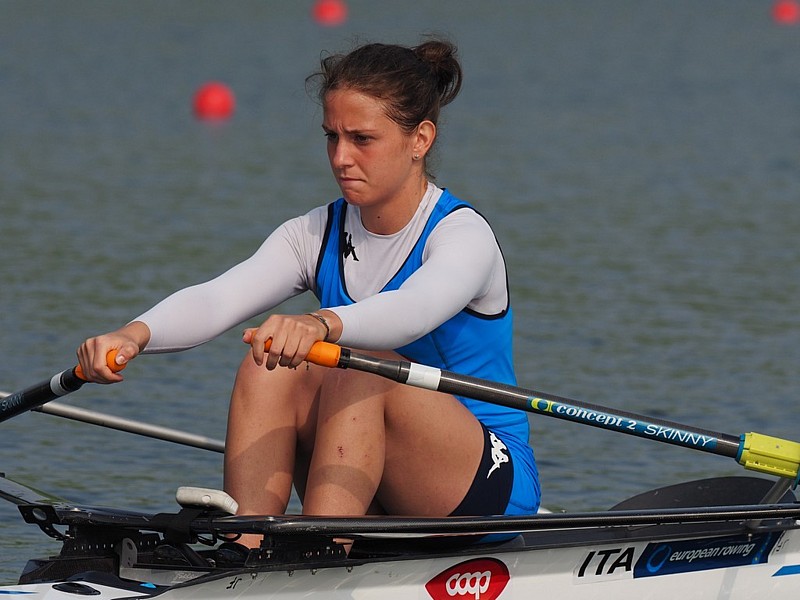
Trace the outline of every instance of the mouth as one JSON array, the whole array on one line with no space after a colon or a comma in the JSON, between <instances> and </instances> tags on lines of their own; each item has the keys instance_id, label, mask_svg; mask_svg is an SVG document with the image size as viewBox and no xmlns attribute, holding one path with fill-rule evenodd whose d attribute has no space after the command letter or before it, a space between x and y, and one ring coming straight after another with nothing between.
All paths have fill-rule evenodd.
<instances>
[{"instance_id":1,"label":"mouth","mask_svg":"<svg viewBox=\"0 0 800 600\"><path fill-rule=\"evenodd\" d=\"M359 179L354 177L340 176L336 178L340 186L347 186L362 181Z\"/></svg>"}]
</instances>

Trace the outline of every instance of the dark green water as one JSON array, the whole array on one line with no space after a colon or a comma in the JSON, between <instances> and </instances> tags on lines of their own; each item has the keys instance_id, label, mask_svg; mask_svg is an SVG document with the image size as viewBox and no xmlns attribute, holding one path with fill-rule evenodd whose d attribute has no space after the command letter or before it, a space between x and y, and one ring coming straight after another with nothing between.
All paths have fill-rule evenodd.
<instances>
[{"instance_id":1,"label":"dark green water","mask_svg":"<svg viewBox=\"0 0 800 600\"><path fill-rule=\"evenodd\" d=\"M310 2L1 2L0 23L0 390L17 390L73 364L75 346L88 335L118 326L176 288L209 278L250 253L282 220L336 197L328 170L317 108L304 91L303 78L315 68L321 50L346 50L353 38L416 43L422 31L448 32L460 46L467 77L462 95L444 112L437 181L477 205L492 222L509 262L516 314L518 374L523 386L737 435L748 430L796 439L797 368L800 363L800 29L772 24L768 3L754 0L583 2L445 0L397 4L351 0L349 23L338 29L323 29L309 19ZM31 413L0 425L0 469L18 480L76 501L160 510L171 509L177 485L221 486L221 456ZM604 508L645 489L690 478L741 473L733 461L534 416L534 439L548 507L580 510ZM124 385L85 388L67 400L76 405L222 439L231 380L243 349L236 331L189 353L144 358L129 367ZM27 557L55 552L59 546L19 519L15 508L0 504L0 581L14 581ZM191 94L212 78L226 81L238 95L238 113L222 127L196 122L190 112Z\"/></svg>"}]
</instances>

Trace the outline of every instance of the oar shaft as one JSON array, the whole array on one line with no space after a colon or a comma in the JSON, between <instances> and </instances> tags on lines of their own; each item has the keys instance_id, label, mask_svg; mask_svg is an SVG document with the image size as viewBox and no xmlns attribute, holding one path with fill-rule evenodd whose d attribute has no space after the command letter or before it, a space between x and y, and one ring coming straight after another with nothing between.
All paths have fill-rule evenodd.
<instances>
[{"instance_id":1,"label":"oar shaft","mask_svg":"<svg viewBox=\"0 0 800 600\"><path fill-rule=\"evenodd\" d=\"M57 398L78 390L85 384L86 380L79 366L55 374L52 378L40 382L20 391L11 394L0 400L0 423L17 415L42 405ZM126 366L116 364L116 350L111 350L106 357L109 368L116 372L121 371Z\"/></svg>"},{"instance_id":2,"label":"oar shaft","mask_svg":"<svg viewBox=\"0 0 800 600\"><path fill-rule=\"evenodd\" d=\"M382 376L400 383L471 398L613 431L733 458L747 469L797 481L800 477L800 443L751 432L738 436L689 427L668 421L653 419L632 413L619 411L514 386L463 375L407 361L384 359L356 353L331 343L316 342L305 360L329 367L350 368ZM266 342L265 349L269 351L270 341Z\"/></svg>"},{"instance_id":3,"label":"oar shaft","mask_svg":"<svg viewBox=\"0 0 800 600\"><path fill-rule=\"evenodd\" d=\"M56 402L51 402L32 410L60 417L148 437L192 447L224 453L225 443L219 440L166 427L155 425L76 407Z\"/></svg>"},{"instance_id":4,"label":"oar shaft","mask_svg":"<svg viewBox=\"0 0 800 600\"><path fill-rule=\"evenodd\" d=\"M688 447L736 459L740 443L739 437L685 426L668 420L655 419L625 411L613 410L597 405L512 386L503 386L499 388L487 388L479 382L443 371L439 391L470 397L556 418L679 446Z\"/></svg>"},{"instance_id":5,"label":"oar shaft","mask_svg":"<svg viewBox=\"0 0 800 600\"><path fill-rule=\"evenodd\" d=\"M699 429L690 428L670 421L653 419L633 413L612 410L604 407L519 387L476 378L409 362L380 359L356 353L342 348L338 366L373 373L402 383L455 395L467 397L525 411L645 438L734 458L739 454L740 437Z\"/></svg>"},{"instance_id":6,"label":"oar shaft","mask_svg":"<svg viewBox=\"0 0 800 600\"><path fill-rule=\"evenodd\" d=\"M69 369L55 375L51 379L42 381L23 390L11 394L0 400L0 422L4 421L41 405L47 402L77 390L86 382L75 375L75 369Z\"/></svg>"}]
</instances>

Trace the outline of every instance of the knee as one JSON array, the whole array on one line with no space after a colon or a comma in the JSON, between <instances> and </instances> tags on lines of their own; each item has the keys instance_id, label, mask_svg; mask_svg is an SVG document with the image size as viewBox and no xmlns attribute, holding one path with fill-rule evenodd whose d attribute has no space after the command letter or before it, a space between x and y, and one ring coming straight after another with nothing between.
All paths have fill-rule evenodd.
<instances>
[{"instance_id":1,"label":"knee","mask_svg":"<svg viewBox=\"0 0 800 600\"><path fill-rule=\"evenodd\" d=\"M269 372L265 367L257 365L250 354L248 353L241 362L236 373L231 398L232 406L263 409L268 406L274 406L275 401L281 397L277 390L282 389L281 379L284 371L289 370L281 368Z\"/></svg>"},{"instance_id":2,"label":"knee","mask_svg":"<svg viewBox=\"0 0 800 600\"><path fill-rule=\"evenodd\" d=\"M361 406L365 411L367 407L373 410L379 410L383 411L385 402L393 397L393 391L399 384L372 374L349 370L329 369L324 375L320 388L320 405L330 411L335 411L343 408L357 405Z\"/></svg>"},{"instance_id":3,"label":"knee","mask_svg":"<svg viewBox=\"0 0 800 600\"><path fill-rule=\"evenodd\" d=\"M266 369L257 365L249 353L244 357L239 366L236 375L234 385L234 390L241 389L247 389L260 386L267 373Z\"/></svg>"},{"instance_id":4,"label":"knee","mask_svg":"<svg viewBox=\"0 0 800 600\"><path fill-rule=\"evenodd\" d=\"M245 404L254 402L261 406L275 406L285 401L292 405L300 404L303 397L314 398L317 394L325 368L312 365L312 369L301 366L295 369L280 367L270 370L256 364L249 352L243 359L238 368L234 384L232 398L233 402Z\"/></svg>"}]
</instances>

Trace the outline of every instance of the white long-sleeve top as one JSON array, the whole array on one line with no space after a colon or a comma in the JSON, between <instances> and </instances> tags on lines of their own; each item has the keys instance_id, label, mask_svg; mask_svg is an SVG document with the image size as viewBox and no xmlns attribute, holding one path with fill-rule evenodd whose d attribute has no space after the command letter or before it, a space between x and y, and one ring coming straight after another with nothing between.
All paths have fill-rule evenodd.
<instances>
[{"instance_id":1,"label":"white long-sleeve top","mask_svg":"<svg viewBox=\"0 0 800 600\"><path fill-rule=\"evenodd\" d=\"M363 228L358 207L348 207L345 231L350 235L353 252L346 253L344 272L348 293L356 302L352 305L329 308L342 320L343 330L339 343L364 349L393 349L409 343L431 331L466 307L486 315L501 313L508 305L508 295L505 262L490 225L474 210L458 210L444 218L430 235L424 249L422 266L395 291L379 292L400 267L418 239L442 191L430 183L428 189L411 221L399 232L389 235L376 235ZM321 206L278 227L252 256L212 280L177 291L134 320L145 322L151 331L151 338L144 352L170 352L197 346L305 291L314 291L316 266L327 222L327 206Z\"/></svg>"}]
</instances>

